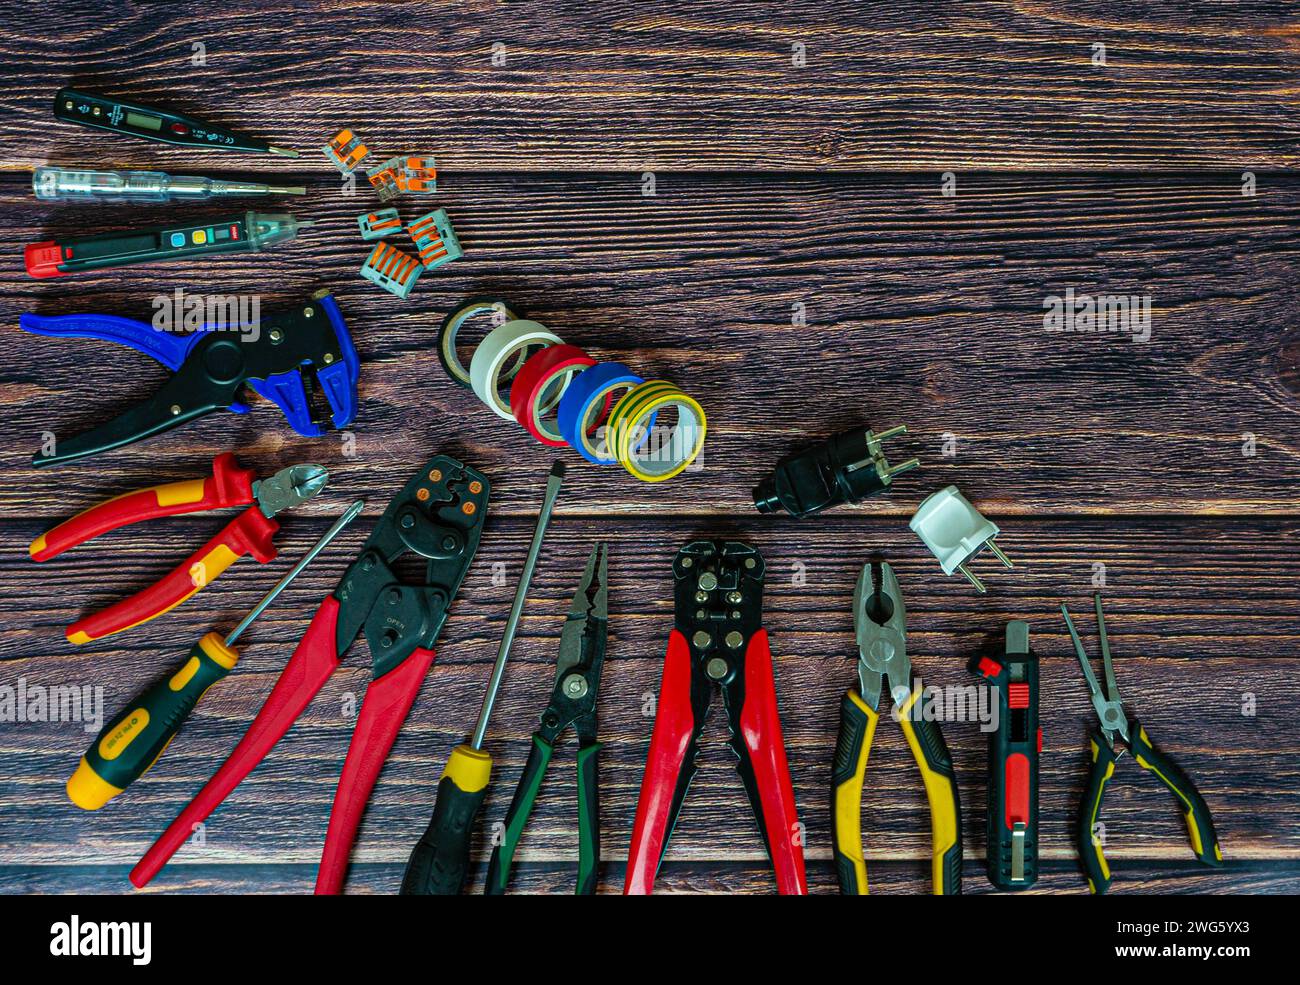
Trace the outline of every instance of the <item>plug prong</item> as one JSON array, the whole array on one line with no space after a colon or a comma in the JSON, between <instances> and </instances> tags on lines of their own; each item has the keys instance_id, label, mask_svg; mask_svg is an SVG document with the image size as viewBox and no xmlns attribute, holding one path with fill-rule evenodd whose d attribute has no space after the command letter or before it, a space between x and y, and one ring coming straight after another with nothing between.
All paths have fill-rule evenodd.
<instances>
[{"instance_id":1,"label":"plug prong","mask_svg":"<svg viewBox=\"0 0 1300 985\"><path fill-rule=\"evenodd\" d=\"M996 557L1008 568L1012 568L1013 564L1000 548L996 544L994 539L990 538L986 543L987 546Z\"/></svg>"},{"instance_id":2,"label":"plug prong","mask_svg":"<svg viewBox=\"0 0 1300 985\"><path fill-rule=\"evenodd\" d=\"M958 569L968 580L979 593L986 594L986 589L983 583L962 563Z\"/></svg>"}]
</instances>

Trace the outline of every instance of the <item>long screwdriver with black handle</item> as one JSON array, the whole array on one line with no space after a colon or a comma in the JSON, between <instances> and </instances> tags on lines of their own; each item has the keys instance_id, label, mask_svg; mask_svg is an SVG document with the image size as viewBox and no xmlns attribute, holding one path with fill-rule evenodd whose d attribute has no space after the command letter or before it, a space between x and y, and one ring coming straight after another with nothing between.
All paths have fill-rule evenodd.
<instances>
[{"instance_id":1,"label":"long screwdriver with black handle","mask_svg":"<svg viewBox=\"0 0 1300 985\"><path fill-rule=\"evenodd\" d=\"M127 704L122 712L104 726L81 759L79 765L66 784L67 795L74 804L86 810L99 810L155 765L205 691L231 671L240 657L232 644L320 552L363 510L365 501L355 501L225 638L213 631L201 638L177 667Z\"/></svg>"},{"instance_id":2,"label":"long screwdriver with black handle","mask_svg":"<svg viewBox=\"0 0 1300 985\"><path fill-rule=\"evenodd\" d=\"M411 854L400 891L402 895L457 895L462 891L469 870L471 841L474 823L486 795L492 767L492 757L482 749L488 721L495 701L544 537L564 475L564 463L557 462L552 468L528 553L474 732L469 742L453 749L438 785L435 809L430 823Z\"/></svg>"}]
</instances>

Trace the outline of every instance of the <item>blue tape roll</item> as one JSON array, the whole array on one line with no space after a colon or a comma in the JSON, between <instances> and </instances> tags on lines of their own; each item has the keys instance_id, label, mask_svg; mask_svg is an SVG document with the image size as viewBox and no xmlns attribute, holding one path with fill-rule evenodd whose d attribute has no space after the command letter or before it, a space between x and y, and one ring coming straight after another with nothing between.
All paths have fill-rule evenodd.
<instances>
[{"instance_id":1,"label":"blue tape roll","mask_svg":"<svg viewBox=\"0 0 1300 985\"><path fill-rule=\"evenodd\" d=\"M589 461L604 465L615 464L615 459L610 452L607 457L600 457L590 441L584 441L580 432L581 422L587 421L590 429L590 419L598 413L611 390L621 387L630 388L645 382L625 365L617 362L606 362L587 368L572 380L562 396L558 409L558 424L561 435L571 447Z\"/></svg>"}]
</instances>

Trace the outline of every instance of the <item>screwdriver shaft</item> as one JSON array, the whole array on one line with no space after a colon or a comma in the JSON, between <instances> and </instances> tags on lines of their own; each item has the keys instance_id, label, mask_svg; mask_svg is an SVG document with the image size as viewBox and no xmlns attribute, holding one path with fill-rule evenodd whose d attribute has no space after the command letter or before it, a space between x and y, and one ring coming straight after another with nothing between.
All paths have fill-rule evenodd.
<instances>
[{"instance_id":1,"label":"screwdriver shaft","mask_svg":"<svg viewBox=\"0 0 1300 985\"><path fill-rule=\"evenodd\" d=\"M560 488L564 473L563 463L557 462L552 468L530 546L481 709L471 740L471 748L475 750L481 749L485 737L488 721L500 686L509 652L514 638L543 540Z\"/></svg>"},{"instance_id":2,"label":"screwdriver shaft","mask_svg":"<svg viewBox=\"0 0 1300 985\"><path fill-rule=\"evenodd\" d=\"M362 510L365 504L362 499L353 503L334 523L326 532L267 593L226 637L224 642L228 646L232 646L238 638L249 626L307 566Z\"/></svg>"}]
</instances>

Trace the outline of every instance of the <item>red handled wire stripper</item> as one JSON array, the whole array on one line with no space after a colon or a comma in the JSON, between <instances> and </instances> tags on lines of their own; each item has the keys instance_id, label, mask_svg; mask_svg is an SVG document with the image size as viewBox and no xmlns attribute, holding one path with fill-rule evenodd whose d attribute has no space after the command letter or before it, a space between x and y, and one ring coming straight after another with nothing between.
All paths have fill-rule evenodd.
<instances>
[{"instance_id":1,"label":"red handled wire stripper","mask_svg":"<svg viewBox=\"0 0 1300 985\"><path fill-rule=\"evenodd\" d=\"M272 539L279 528L275 515L316 495L327 484L328 472L319 465L299 463L260 481L253 470L241 468L231 452L215 457L212 476L160 485L114 497L64 522L37 538L29 547L32 559L43 562L109 531L152 518L221 509L241 505L249 506L195 553L152 586L75 622L65 630L69 642L82 644L125 630L162 615L191 597L244 555L251 555L260 563L268 563L278 555Z\"/></svg>"},{"instance_id":2,"label":"red handled wire stripper","mask_svg":"<svg viewBox=\"0 0 1300 985\"><path fill-rule=\"evenodd\" d=\"M745 543L702 540L686 545L674 560L675 625L670 634L655 723L637 809L626 874L625 895L649 895L695 769L700 737L708 713L715 683L720 685L738 770L775 871L779 894L807 895L801 836L777 707L772 658L762 621L763 557Z\"/></svg>"},{"instance_id":3,"label":"red handled wire stripper","mask_svg":"<svg viewBox=\"0 0 1300 985\"><path fill-rule=\"evenodd\" d=\"M358 635L364 635L371 654L373 678L364 697L335 796L316 885L317 894L340 893L357 828L383 764L434 659L433 647L478 546L489 495L489 482L480 472L441 454L430 460L393 499L335 589L321 604L267 700L233 753L131 871L130 879L139 888L147 884L200 824L276 745L336 669ZM393 568L398 559L410 553L428 560L424 584L403 584Z\"/></svg>"}]
</instances>

